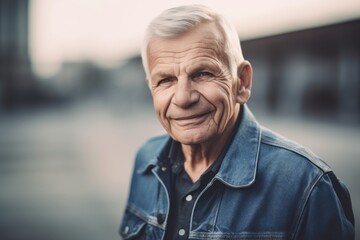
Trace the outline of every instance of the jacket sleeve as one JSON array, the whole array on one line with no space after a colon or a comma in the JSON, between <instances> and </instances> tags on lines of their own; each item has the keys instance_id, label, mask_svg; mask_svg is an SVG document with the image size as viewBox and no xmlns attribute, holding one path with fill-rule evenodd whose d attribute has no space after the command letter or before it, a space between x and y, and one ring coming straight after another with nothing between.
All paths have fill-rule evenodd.
<instances>
[{"instance_id":1,"label":"jacket sleeve","mask_svg":"<svg viewBox=\"0 0 360 240\"><path fill-rule=\"evenodd\" d=\"M336 177L333 172L329 172L321 177L319 181L314 186L305 204L296 227L292 239L297 239L338 240L351 240L355 239L354 224L354 219L349 192L346 188Z\"/></svg>"}]
</instances>

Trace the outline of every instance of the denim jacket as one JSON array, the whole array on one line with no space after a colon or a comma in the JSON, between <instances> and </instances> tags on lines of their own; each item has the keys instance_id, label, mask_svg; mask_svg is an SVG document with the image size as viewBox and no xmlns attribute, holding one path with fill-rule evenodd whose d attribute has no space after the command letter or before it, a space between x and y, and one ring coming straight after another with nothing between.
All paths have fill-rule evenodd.
<instances>
[{"instance_id":1,"label":"denim jacket","mask_svg":"<svg viewBox=\"0 0 360 240\"><path fill-rule=\"evenodd\" d=\"M336 177L329 166L308 150L289 140L259 125L245 104L241 117L241 122L225 156L218 172L196 199L191 215L189 239L257 239L294 239L327 240L354 239L354 219L349 194L346 188ZM169 150L170 137L166 135L154 138L147 142L139 151L136 158L129 197L119 232L123 239L149 239L158 240L163 239L169 210L170 181L167 164L167 154Z\"/></svg>"}]
</instances>

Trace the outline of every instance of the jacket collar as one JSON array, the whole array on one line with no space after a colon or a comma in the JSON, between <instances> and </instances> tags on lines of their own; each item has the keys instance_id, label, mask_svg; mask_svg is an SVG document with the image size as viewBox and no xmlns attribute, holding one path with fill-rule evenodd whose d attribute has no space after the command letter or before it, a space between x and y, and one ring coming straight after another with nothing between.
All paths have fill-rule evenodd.
<instances>
[{"instance_id":1,"label":"jacket collar","mask_svg":"<svg viewBox=\"0 0 360 240\"><path fill-rule=\"evenodd\" d=\"M222 164L218 173L215 177L224 183L233 187L243 187L250 186L255 180L260 147L260 142L261 136L260 127L255 118L247 106L248 105L244 105L241 117L241 121L227 152L224 157Z\"/></svg>"},{"instance_id":2,"label":"jacket collar","mask_svg":"<svg viewBox=\"0 0 360 240\"><path fill-rule=\"evenodd\" d=\"M243 109L240 116L241 120L234 137L223 160L220 168L218 172L215 176L215 178L227 185L234 187L243 187L250 186L255 180L260 144L260 127L255 118L247 106L243 105ZM157 152L153 158L145 164L139 168L139 173L144 173L156 166L160 168L165 165L168 160L168 155L171 144L171 139L168 135L160 145Z\"/></svg>"}]
</instances>

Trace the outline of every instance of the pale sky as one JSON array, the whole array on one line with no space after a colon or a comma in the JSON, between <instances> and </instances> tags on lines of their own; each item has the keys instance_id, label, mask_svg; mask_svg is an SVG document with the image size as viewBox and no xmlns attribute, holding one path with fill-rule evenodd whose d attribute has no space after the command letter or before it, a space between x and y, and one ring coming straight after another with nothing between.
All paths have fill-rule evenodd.
<instances>
[{"instance_id":1,"label":"pale sky","mask_svg":"<svg viewBox=\"0 0 360 240\"><path fill-rule=\"evenodd\" d=\"M224 14L235 23L241 39L249 39L318 26L354 19L360 17L360 0L278 0L266 1L254 0L250 1L238 0L153 0L149 1L143 0L51 0L32 0L30 12L30 52L35 72L43 76L50 76L56 72L64 61L78 61L89 59L103 65L115 63L123 59L139 52L143 33L149 21L163 10L178 5L197 3L204 4Z\"/></svg>"}]
</instances>

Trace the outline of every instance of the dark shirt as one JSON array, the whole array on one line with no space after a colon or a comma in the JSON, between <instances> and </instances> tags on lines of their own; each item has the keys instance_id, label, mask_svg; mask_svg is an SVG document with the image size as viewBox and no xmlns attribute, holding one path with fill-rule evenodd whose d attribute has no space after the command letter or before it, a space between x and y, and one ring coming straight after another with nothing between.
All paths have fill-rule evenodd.
<instances>
[{"instance_id":1,"label":"dark shirt","mask_svg":"<svg viewBox=\"0 0 360 240\"><path fill-rule=\"evenodd\" d=\"M194 184L184 169L184 162L180 144L177 142L173 141L171 146L169 155L171 164L172 183L171 194L170 212L167 225L166 226L166 232L165 239L179 240L188 238L191 214L195 201L198 196L219 170L222 160L222 156L217 159L201 176Z\"/></svg>"}]
</instances>

